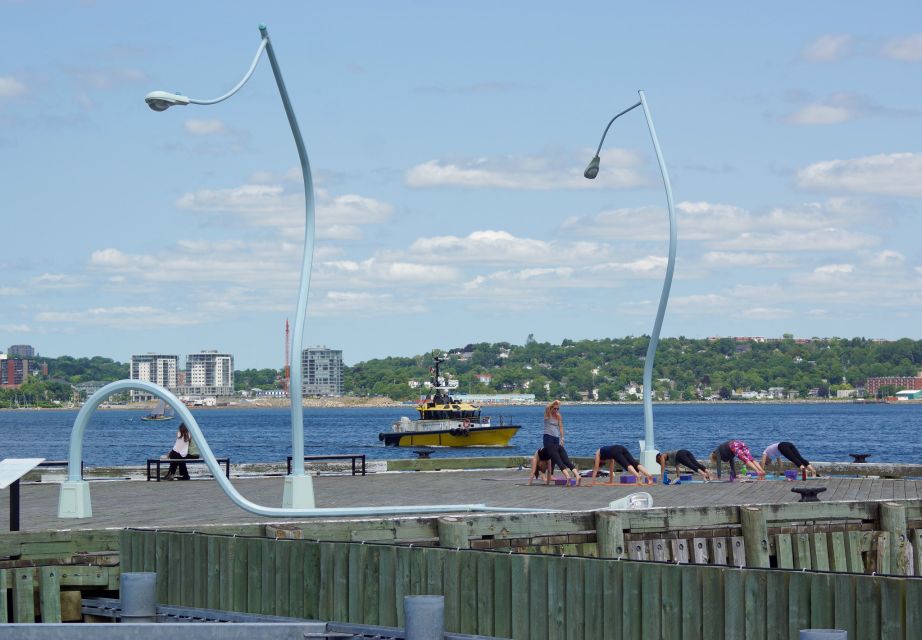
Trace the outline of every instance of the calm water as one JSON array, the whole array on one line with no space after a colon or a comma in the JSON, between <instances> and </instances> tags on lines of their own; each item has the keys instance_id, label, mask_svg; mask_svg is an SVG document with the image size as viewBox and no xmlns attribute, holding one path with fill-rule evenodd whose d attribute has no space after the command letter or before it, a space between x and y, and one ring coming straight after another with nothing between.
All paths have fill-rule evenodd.
<instances>
[{"instance_id":1,"label":"calm water","mask_svg":"<svg viewBox=\"0 0 922 640\"><path fill-rule=\"evenodd\" d=\"M784 405L708 404L653 406L657 449L684 447L703 457L724 439L737 438L745 441L756 455L768 444L783 439L795 442L806 457L812 460L850 460L848 453L872 453L871 461L922 462L922 407L901 405L811 404ZM220 456L230 456L233 462L283 462L290 453L291 432L288 409L210 409L193 412L213 450ZM378 434L403 415L414 417L413 407L389 408L305 409L305 455L329 453L364 453L370 458L415 457L411 449L386 448L378 442ZM85 437L84 458L87 465L141 465L149 457L165 454L173 443L178 421L156 423L139 420L147 412L109 410L96 412ZM642 405L564 406L566 446L570 455L590 455L601 445L623 443L636 453L638 439L643 437ZM77 411L4 411L0 411L0 457L42 457L66 460L70 433ZM531 455L541 442L543 406L488 408L483 414L524 426L507 448L441 449L437 456Z\"/></svg>"}]
</instances>

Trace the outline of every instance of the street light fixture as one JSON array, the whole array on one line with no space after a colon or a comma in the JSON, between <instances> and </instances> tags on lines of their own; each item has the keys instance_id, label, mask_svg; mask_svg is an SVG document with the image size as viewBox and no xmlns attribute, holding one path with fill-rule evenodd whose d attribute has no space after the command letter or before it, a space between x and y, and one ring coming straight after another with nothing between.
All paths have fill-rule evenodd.
<instances>
[{"instance_id":1,"label":"street light fixture","mask_svg":"<svg viewBox=\"0 0 922 640\"><path fill-rule=\"evenodd\" d=\"M655 131L651 114L646 102L644 91L638 91L640 101L617 114L610 120L603 133L596 153L584 172L584 178L593 179L598 175L600 166L600 152L609 129L616 119L638 107L642 107L656 154L665 189L669 219L669 250L666 274L654 325L646 355L643 378L643 396L645 433L643 450L641 452L641 464L652 471L659 468L655 458L657 452L655 448L652 409L652 373L656 350L674 273L676 251L677 229L671 186L666 166Z\"/></svg>"},{"instance_id":2,"label":"street light fixture","mask_svg":"<svg viewBox=\"0 0 922 640\"><path fill-rule=\"evenodd\" d=\"M297 307L294 323L294 334L290 349L291 368L289 390L291 403L292 443L292 471L285 479L283 498L283 507L313 508L315 504L311 476L304 474L304 445L303 412L301 401L302 379L302 362L301 353L313 255L315 230L314 193L309 161L300 131L265 24L259 26L261 39L259 47L249 69L241 81L227 93L215 99L205 100L191 98L175 93L154 90L145 96L145 101L152 110L160 112L174 106L217 104L234 95L251 77L263 52L267 53L295 142L300 160L304 187L305 207L305 227L304 246Z\"/></svg>"}]
</instances>

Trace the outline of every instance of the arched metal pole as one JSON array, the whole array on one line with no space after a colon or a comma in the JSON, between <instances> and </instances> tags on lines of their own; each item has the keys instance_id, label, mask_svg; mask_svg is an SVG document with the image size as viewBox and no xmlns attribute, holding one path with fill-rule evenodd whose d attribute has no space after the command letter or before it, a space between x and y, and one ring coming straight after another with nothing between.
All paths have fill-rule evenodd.
<instances>
[{"instance_id":1,"label":"arched metal pole","mask_svg":"<svg viewBox=\"0 0 922 640\"><path fill-rule=\"evenodd\" d=\"M652 375L656 351L673 278L676 255L677 229L671 186L665 162L659 145L650 111L646 102L644 93L641 89L638 93L656 154L665 188L669 220L669 251L665 278L654 325L646 355L643 378L644 390L643 394L645 433L645 444L641 456L641 464L651 470L658 467L655 461L656 452L654 438L654 430L652 410Z\"/></svg>"},{"instance_id":2,"label":"arched metal pole","mask_svg":"<svg viewBox=\"0 0 922 640\"><path fill-rule=\"evenodd\" d=\"M139 380L122 380L106 385L90 397L79 412L71 432L67 479L62 485L59 502L59 518L87 518L92 516L88 482L82 479L81 470L83 439L93 413L98 406L111 395L125 390L137 390L149 393L163 400L172 407L175 413L189 429L206 465L221 488L234 504L248 512L267 517L329 517L472 511L495 512L523 512L548 511L541 509L509 509L478 504L457 505L438 505L326 508L280 508L266 507L252 502L241 495L225 475L194 417L185 405L172 393L159 385Z\"/></svg>"},{"instance_id":3,"label":"arched metal pole","mask_svg":"<svg viewBox=\"0 0 922 640\"><path fill-rule=\"evenodd\" d=\"M311 478L304 473L304 437L302 395L302 352L315 239L315 208L313 184L309 161L298 123L294 113L266 26L260 24L259 29L266 46L266 50L297 149L299 157L304 187L305 213L304 247L296 314L293 329L293 339L290 346L290 376L289 393L291 405L292 440L292 472L286 479L283 497L283 507L313 507L315 503Z\"/></svg>"},{"instance_id":4,"label":"arched metal pole","mask_svg":"<svg viewBox=\"0 0 922 640\"><path fill-rule=\"evenodd\" d=\"M596 153L584 173L586 178L593 179L598 175L600 162L600 152L608 131L616 119L636 108L642 106L657 158L665 188L669 220L669 250L665 279L651 337L646 354L643 378L643 394L645 435L641 455L641 464L653 473L660 469L655 459L656 455L652 409L652 375L656 351L673 278L675 263L677 235L677 228L671 186L665 162L656 135L652 117L646 101L644 92L640 90L638 94L641 101L618 113L610 120L603 133Z\"/></svg>"}]
</instances>

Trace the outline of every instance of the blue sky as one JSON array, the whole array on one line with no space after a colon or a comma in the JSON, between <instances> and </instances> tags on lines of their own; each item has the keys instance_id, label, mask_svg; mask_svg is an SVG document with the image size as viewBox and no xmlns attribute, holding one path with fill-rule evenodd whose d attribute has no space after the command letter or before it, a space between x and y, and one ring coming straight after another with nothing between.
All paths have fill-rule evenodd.
<instances>
[{"instance_id":1,"label":"blue sky","mask_svg":"<svg viewBox=\"0 0 922 640\"><path fill-rule=\"evenodd\" d=\"M919 339L922 274L918 219L922 202L922 5L915 2L776 2L765 8L738 2L597 3L580 9L556 2L464 3L380 2L42 2L0 0L0 14L8 26L0 66L0 156L3 172L0 272L0 349L27 342L44 355L108 356L125 362L132 353L230 351L238 368L282 366L285 318L293 319L303 235L303 200L295 148L266 58L247 86L224 104L152 112L141 98L157 88L205 99L221 96L243 76L259 44L258 23L266 22L305 138L317 190L317 235L305 344L341 348L348 363L388 355L408 355L475 342L617 337L650 333L665 269L667 222L663 189L641 111L619 118L603 147L601 176L592 183L580 177L608 120L645 90L672 179L679 224L678 263L662 335L857 336Z\"/></svg>"}]
</instances>

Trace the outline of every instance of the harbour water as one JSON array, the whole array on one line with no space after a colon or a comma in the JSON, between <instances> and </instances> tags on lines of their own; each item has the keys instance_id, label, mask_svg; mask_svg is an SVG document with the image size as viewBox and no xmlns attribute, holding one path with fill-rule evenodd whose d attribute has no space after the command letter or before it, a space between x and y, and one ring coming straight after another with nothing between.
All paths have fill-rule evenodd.
<instances>
[{"instance_id":1,"label":"harbour water","mask_svg":"<svg viewBox=\"0 0 922 640\"><path fill-rule=\"evenodd\" d=\"M705 404L654 405L655 442L658 449L688 448L701 458L721 442L730 438L743 439L757 456L767 444L783 439L795 442L807 459L823 461L850 460L848 453L871 453L871 461L922 463L922 411L919 407L894 404ZM212 449L220 456L229 456L233 462L283 462L290 453L291 431L288 409L207 409L193 412ZM411 449L382 446L377 436L403 415L414 417L413 406L380 408L304 409L305 454L364 453L371 459L416 457ZM84 461L88 466L143 465L146 459L168 453L179 422L142 422L143 411L108 410L95 413L84 442ZM583 405L563 407L567 450L572 455L592 455L599 446L621 442L636 452L638 439L643 438L643 414L641 404L631 405ZM32 411L0 411L0 457L43 457L47 459L67 459L69 437L77 411ZM484 408L484 415L491 415L494 421L523 425L521 430L506 448L440 449L436 456L531 455L541 442L543 406Z\"/></svg>"}]
</instances>

